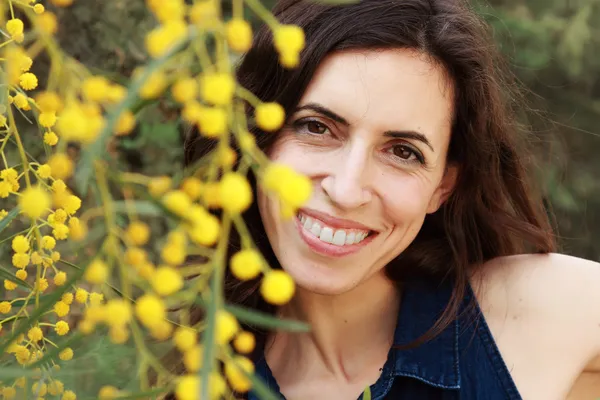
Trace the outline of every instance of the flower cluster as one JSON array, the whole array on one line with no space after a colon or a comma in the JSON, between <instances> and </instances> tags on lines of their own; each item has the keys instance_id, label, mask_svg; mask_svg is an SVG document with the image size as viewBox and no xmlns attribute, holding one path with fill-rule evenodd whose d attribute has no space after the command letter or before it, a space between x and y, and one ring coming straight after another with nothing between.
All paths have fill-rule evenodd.
<instances>
[{"instance_id":1,"label":"flower cluster","mask_svg":"<svg viewBox=\"0 0 600 400\"><path fill-rule=\"evenodd\" d=\"M0 105L0 200L8 206L0 211L0 231L11 244L11 269L2 269L5 298L0 300L0 331L4 361L18 365L25 372L17 379L0 379L0 392L4 398L59 396L63 400L75 400L79 394L69 389L55 376L77 353L68 338L106 336L114 344L136 348L139 359L139 391L173 392L179 400L214 399L251 389L254 366L248 355L255 348L255 338L238 319L252 318L228 308L222 291L225 267L240 281L260 279L259 293L271 304L283 305L292 299L296 287L287 272L271 268L254 245L240 215L250 207L254 197L248 174L253 173L267 193L279 199L282 217L290 217L310 198L312 182L287 166L271 163L256 145L246 120L251 118L260 134L275 134L285 122L285 110L278 103L262 101L237 83L230 59L251 49L253 37L251 24L243 18L245 4L271 28L280 63L285 68L297 67L305 44L304 32L297 26L279 24L257 0L236 3L232 18L224 20L220 1L145 0L158 25L146 35L145 45L149 62L135 70L127 87L99 74L94 74L65 55L53 36L60 27L56 15L34 0L0 0L0 22L5 35L0 47L0 63L6 78ZM199 135L217 142L205 167L191 171L182 178L140 175L118 170L110 155L102 153L108 141L133 132L138 122L136 100L151 101L166 98L178 105L183 121L197 128ZM178 377L151 347L158 342L176 352L186 371ZM44 155L35 157L24 147L22 121L30 121L29 129L38 129ZM167 231L154 232L157 221L145 220L136 207L138 197L150 203ZM233 228L243 237L243 247L228 261L226 257L227 240ZM36 76L34 60L45 49L51 62L48 76ZM110 400L126 392L105 381L96 396ZM188 310L200 306L205 308L204 319L196 321ZM50 0L53 7L68 7L74 0ZM19 161L6 156L11 150ZM216 45L212 55L208 42Z\"/></svg>"}]
</instances>

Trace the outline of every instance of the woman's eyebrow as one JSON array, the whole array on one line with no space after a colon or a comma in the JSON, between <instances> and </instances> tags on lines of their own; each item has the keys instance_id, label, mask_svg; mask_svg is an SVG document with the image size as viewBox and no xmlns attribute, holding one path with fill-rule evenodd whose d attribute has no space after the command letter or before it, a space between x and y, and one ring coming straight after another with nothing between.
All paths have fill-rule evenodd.
<instances>
[{"instance_id":1,"label":"woman's eyebrow","mask_svg":"<svg viewBox=\"0 0 600 400\"><path fill-rule=\"evenodd\" d=\"M296 113L305 110L311 110L331 119L332 120L348 127L349 124L347 120L322 104L311 102L296 108L293 113ZM429 147L431 151L436 152L430 142L424 134L413 130L394 130L392 131L385 131L384 136L393 138L417 140L423 143Z\"/></svg>"}]
</instances>

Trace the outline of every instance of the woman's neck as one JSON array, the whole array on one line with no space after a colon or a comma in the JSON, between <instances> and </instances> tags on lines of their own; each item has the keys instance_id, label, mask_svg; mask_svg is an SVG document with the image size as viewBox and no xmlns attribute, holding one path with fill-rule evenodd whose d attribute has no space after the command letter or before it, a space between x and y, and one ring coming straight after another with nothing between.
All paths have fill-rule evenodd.
<instances>
[{"instance_id":1,"label":"woman's neck","mask_svg":"<svg viewBox=\"0 0 600 400\"><path fill-rule=\"evenodd\" d=\"M396 285L381 273L371 278L349 292L335 296L320 295L299 289L293 301L278 311L281 316L306 321L311 325L311 331L306 334L296 334L284 332L278 332L269 339L266 351L266 357L280 384L284 384L288 377L297 379L299 375L322 377L326 376L351 382L364 379L364 375L376 373L383 366L392 343L400 305L400 293Z\"/></svg>"}]
</instances>

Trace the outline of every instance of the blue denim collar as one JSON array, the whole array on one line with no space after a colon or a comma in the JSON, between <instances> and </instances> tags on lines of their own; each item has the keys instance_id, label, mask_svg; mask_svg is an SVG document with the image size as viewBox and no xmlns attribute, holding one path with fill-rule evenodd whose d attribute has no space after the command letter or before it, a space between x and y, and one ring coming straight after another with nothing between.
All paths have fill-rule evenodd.
<instances>
[{"instance_id":1,"label":"blue denim collar","mask_svg":"<svg viewBox=\"0 0 600 400\"><path fill-rule=\"evenodd\" d=\"M460 389L459 357L458 353L459 339L459 322L458 318L433 339L416 347L408 349L397 349L396 346L408 344L418 338L433 326L447 305L451 295L452 287L451 282L436 286L430 283L420 282L411 282L403 285L401 305L394 337L394 344L390 350L380 378L371 388L373 399L382 399L389 391L395 378L401 376L417 379L429 385L445 389ZM264 357L256 361L256 373L274 393L280 393L279 387ZM248 398L252 400L259 398L252 392Z\"/></svg>"}]
</instances>

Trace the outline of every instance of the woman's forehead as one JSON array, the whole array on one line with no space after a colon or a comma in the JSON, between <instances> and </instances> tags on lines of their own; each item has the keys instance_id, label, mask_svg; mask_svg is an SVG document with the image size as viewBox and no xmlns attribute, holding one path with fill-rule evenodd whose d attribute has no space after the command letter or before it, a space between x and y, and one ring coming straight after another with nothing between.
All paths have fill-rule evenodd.
<instances>
[{"instance_id":1,"label":"woman's forehead","mask_svg":"<svg viewBox=\"0 0 600 400\"><path fill-rule=\"evenodd\" d=\"M333 54L326 58L319 67L301 100L299 106L309 103L320 104L340 115L351 124L365 124L377 130L409 129L422 131L432 135L440 131L450 131L453 109L453 88L444 69L420 53L407 49L393 49L395 50L341 52Z\"/></svg>"}]
</instances>

